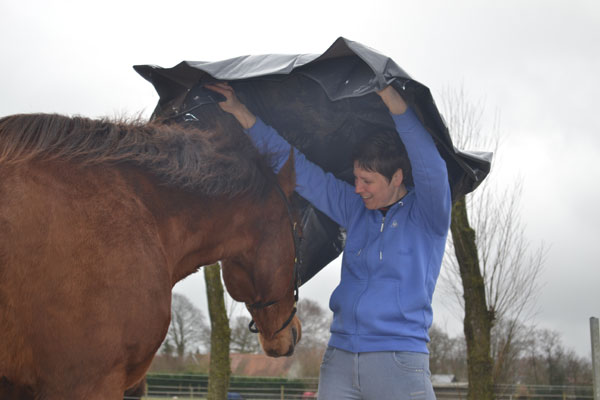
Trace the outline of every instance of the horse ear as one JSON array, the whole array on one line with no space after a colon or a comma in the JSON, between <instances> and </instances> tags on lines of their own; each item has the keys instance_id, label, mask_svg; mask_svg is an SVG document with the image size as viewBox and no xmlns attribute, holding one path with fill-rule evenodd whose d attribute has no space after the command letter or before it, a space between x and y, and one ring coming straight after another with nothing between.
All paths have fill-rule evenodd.
<instances>
[{"instance_id":1,"label":"horse ear","mask_svg":"<svg viewBox=\"0 0 600 400\"><path fill-rule=\"evenodd\" d=\"M296 185L296 180L294 164L294 153L292 148L288 159L283 166L279 172L277 176L279 184L282 189L287 197L290 197L294 190Z\"/></svg>"}]
</instances>

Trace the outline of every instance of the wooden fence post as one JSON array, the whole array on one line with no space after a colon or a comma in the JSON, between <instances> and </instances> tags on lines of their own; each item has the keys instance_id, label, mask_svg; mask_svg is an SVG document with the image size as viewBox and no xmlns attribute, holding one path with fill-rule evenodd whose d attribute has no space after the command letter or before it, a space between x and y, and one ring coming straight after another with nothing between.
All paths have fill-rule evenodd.
<instances>
[{"instance_id":1,"label":"wooden fence post","mask_svg":"<svg viewBox=\"0 0 600 400\"><path fill-rule=\"evenodd\" d=\"M592 317L590 319L590 329L591 335L592 355L593 377L593 384L594 400L600 400L600 335L599 322L598 318Z\"/></svg>"}]
</instances>

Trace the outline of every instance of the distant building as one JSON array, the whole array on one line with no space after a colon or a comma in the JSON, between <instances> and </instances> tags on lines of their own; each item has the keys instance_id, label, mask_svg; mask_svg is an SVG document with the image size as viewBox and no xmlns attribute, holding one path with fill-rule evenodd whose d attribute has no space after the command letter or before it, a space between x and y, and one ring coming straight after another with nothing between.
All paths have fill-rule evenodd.
<instances>
[{"instance_id":1,"label":"distant building","mask_svg":"<svg viewBox=\"0 0 600 400\"><path fill-rule=\"evenodd\" d=\"M231 367L232 375L249 376L279 377L294 378L298 368L296 359L292 357L283 357L275 358L269 357L263 354L252 354L230 353Z\"/></svg>"}]
</instances>

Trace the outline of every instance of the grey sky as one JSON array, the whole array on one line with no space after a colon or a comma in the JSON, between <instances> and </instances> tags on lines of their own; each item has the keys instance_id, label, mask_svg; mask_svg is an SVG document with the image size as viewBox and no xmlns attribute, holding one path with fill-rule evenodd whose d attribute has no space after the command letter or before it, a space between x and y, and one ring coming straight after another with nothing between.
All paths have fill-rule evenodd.
<instances>
[{"instance_id":1,"label":"grey sky","mask_svg":"<svg viewBox=\"0 0 600 400\"><path fill-rule=\"evenodd\" d=\"M524 179L522 214L528 239L534 247L543 242L550 246L535 324L561 332L564 343L582 355L589 355L589 316L600 316L600 273L597 241L600 237L600 189L600 167L596 160L600 147L600 122L595 95L600 92L600 4L597 0L553 1L337 1L238 1L220 2L190 1L56 1L2 0L0 4L0 116L26 112L55 112L90 116L149 115L158 100L153 88L130 68L135 64L156 64L167 68L183 60L218 60L246 54L281 53L321 53L340 36L366 44L393 58L411 76L429 87L437 100L445 87L463 87L473 101L484 101L488 120L498 113L504 142L492 178L507 183L519 175ZM328 267L301 291L301 296L319 300L324 308L339 276L339 263ZM200 273L175 287L201 305L204 301L204 284ZM456 333L461 325L443 310L444 298L435 297L436 321Z\"/></svg>"}]
</instances>

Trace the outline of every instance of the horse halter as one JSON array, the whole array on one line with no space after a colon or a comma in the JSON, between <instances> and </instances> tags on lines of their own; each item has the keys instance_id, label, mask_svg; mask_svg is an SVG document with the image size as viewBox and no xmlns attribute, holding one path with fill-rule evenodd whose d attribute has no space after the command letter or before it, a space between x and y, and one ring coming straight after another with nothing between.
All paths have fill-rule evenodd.
<instances>
[{"instance_id":1,"label":"horse halter","mask_svg":"<svg viewBox=\"0 0 600 400\"><path fill-rule=\"evenodd\" d=\"M283 324L275 333L276 334L286 328L292 321L297 311L297 304L299 296L299 287L298 283L299 279L299 273L302 261L301 254L301 239L297 229L297 222L294 221L291 205L278 182L276 184L276 189L283 199L285 204L290 222L294 245L294 262L293 275L291 285L293 285L294 291L294 305L291 313L287 320ZM281 299L262 303L259 302L251 304L246 304L246 306L249 311L253 309L265 309L281 301ZM249 330L253 333L259 333L259 331L253 319L252 319L248 326Z\"/></svg>"}]
</instances>

